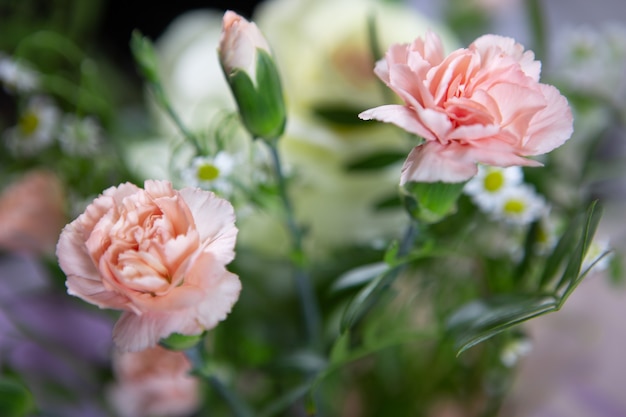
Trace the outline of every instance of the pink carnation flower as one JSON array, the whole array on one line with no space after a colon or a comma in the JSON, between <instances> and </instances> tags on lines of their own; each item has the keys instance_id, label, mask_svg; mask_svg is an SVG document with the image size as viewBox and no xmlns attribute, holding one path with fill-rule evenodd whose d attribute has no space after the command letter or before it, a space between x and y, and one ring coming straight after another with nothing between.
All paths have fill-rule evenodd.
<instances>
[{"instance_id":1,"label":"pink carnation flower","mask_svg":"<svg viewBox=\"0 0 626 417\"><path fill-rule=\"evenodd\" d=\"M209 192L190 188L177 191L167 181L145 181L145 190L129 183L107 189L75 220L64 228L57 245L59 264L67 276L68 293L103 308L124 310L113 331L114 342L123 350L138 351L154 345L162 338L174 333L193 335L212 328L224 319L239 296L241 285L237 276L226 270L225 266L233 259L237 230L234 224L234 211L230 203Z\"/></svg>"},{"instance_id":2,"label":"pink carnation flower","mask_svg":"<svg viewBox=\"0 0 626 417\"><path fill-rule=\"evenodd\" d=\"M0 249L17 252L48 255L54 252L55 245L59 234L67 220L65 213L65 196L63 185L59 179L53 172L42 170L35 170L29 172L5 188L0 195Z\"/></svg>"},{"instance_id":3,"label":"pink carnation flower","mask_svg":"<svg viewBox=\"0 0 626 417\"><path fill-rule=\"evenodd\" d=\"M193 368L183 352L170 351L157 346L140 352L123 352L117 351L113 356L113 370L117 382L109 389L109 400L120 417L156 417L160 416L175 417L186 417L194 413L200 406L200 381L189 373Z\"/></svg>"},{"instance_id":4,"label":"pink carnation flower","mask_svg":"<svg viewBox=\"0 0 626 417\"><path fill-rule=\"evenodd\" d=\"M418 38L411 44L396 44L389 49L384 59L376 63L375 72L404 101L404 105L386 105L367 110L359 115L364 120L374 119L394 124L423 138L425 142L412 150L402 168L401 185L410 182L462 182L477 174L477 163L503 167L514 166L541 166L538 162L525 157L544 154L563 144L573 132L573 118L567 101L554 86L539 83L541 64L534 59L534 54L510 38L486 34L472 43L469 48L456 50L446 57L440 39L430 31L424 39Z\"/></svg>"}]
</instances>

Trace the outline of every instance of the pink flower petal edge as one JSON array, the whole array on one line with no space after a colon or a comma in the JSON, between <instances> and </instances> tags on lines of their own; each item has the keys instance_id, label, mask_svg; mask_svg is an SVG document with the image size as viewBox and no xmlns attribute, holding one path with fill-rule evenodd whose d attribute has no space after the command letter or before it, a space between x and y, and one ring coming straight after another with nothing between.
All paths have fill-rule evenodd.
<instances>
[{"instance_id":1,"label":"pink flower petal edge","mask_svg":"<svg viewBox=\"0 0 626 417\"><path fill-rule=\"evenodd\" d=\"M404 101L404 105L385 105L364 111L358 117L367 120L373 119L393 124L424 139L424 143L413 149L404 164L400 182L463 182L477 174L476 163L506 167L515 165L536 166L542 165L526 157L544 154L562 145L573 133L573 117L566 98L554 87L539 82L541 63L535 60L532 51L527 51L511 38L494 35L483 35L467 48L457 50L446 56L439 38L429 31L424 39L419 38L408 44L392 46L381 61L376 64L375 71L379 78Z\"/></svg>"}]
</instances>

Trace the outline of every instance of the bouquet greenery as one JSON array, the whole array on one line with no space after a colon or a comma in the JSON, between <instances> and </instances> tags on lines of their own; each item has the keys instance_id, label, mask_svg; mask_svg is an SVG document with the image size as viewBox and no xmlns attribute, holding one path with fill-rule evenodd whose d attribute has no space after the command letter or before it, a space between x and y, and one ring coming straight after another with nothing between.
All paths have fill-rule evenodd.
<instances>
[{"instance_id":1,"label":"bouquet greenery","mask_svg":"<svg viewBox=\"0 0 626 417\"><path fill-rule=\"evenodd\" d=\"M626 106L616 89L626 84L622 74L612 74L613 89L603 89L580 81L596 58L562 45L560 63L540 81L541 64L536 55L545 53L539 1L528 2L534 28L535 53L509 37L482 33L488 21L472 19L480 9L452 7L448 26L428 20L407 4L370 0L271 0L259 4L251 21L234 12L199 11L180 16L155 43L135 30L129 42L146 94L124 96L130 82L113 66L83 52L77 35L60 27L19 36L0 58L0 74L7 111L0 115L3 132L0 174L7 184L0 198L0 245L3 250L0 301L0 413L4 416L330 416L499 416L520 359L530 351L533 342L523 326L527 321L559 310L591 270L609 266L619 278L619 259L601 238L593 239L600 220L600 204L589 186L601 174L612 173L609 164L596 156L608 130L622 127ZM602 59L626 62L626 47L611 32L612 48Z\"/></svg>"}]
</instances>

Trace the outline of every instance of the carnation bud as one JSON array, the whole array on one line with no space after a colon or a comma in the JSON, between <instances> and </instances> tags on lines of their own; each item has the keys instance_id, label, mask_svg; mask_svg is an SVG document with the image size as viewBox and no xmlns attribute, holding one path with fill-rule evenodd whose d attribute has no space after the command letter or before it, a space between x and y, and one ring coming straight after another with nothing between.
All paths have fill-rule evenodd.
<instances>
[{"instance_id":1,"label":"carnation bud","mask_svg":"<svg viewBox=\"0 0 626 417\"><path fill-rule=\"evenodd\" d=\"M268 44L257 26L231 11L227 11L224 16L222 32L218 51L221 65L232 92L238 105L240 114L247 130L255 137L271 140L276 139L283 133L286 121L286 114L279 74Z\"/></svg>"}]
</instances>

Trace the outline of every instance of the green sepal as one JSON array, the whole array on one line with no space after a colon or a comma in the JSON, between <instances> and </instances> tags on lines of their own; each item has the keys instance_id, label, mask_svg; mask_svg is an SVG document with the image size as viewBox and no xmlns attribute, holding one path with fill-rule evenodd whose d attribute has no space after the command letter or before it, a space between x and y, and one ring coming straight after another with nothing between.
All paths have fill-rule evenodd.
<instances>
[{"instance_id":1,"label":"green sepal","mask_svg":"<svg viewBox=\"0 0 626 417\"><path fill-rule=\"evenodd\" d=\"M247 130L256 138L261 138L267 140L274 140L281 136L284 131L286 120L286 112L280 79L278 71L272 58L265 50L257 49L256 84L246 72L240 69L235 69L231 74L225 74L238 106L240 115Z\"/></svg>"},{"instance_id":2,"label":"green sepal","mask_svg":"<svg viewBox=\"0 0 626 417\"><path fill-rule=\"evenodd\" d=\"M204 332L196 335L185 335L177 333L172 333L166 338L161 339L159 343L164 348L174 351L181 351L189 349L195 346L202 340L204 336Z\"/></svg>"},{"instance_id":3,"label":"green sepal","mask_svg":"<svg viewBox=\"0 0 626 417\"><path fill-rule=\"evenodd\" d=\"M466 182L453 183L435 182L431 183L417 182L410 182L401 188L402 196L404 201L405 207L411 216L416 220L427 223L435 223L452 214L456 211L456 204Z\"/></svg>"}]
</instances>

